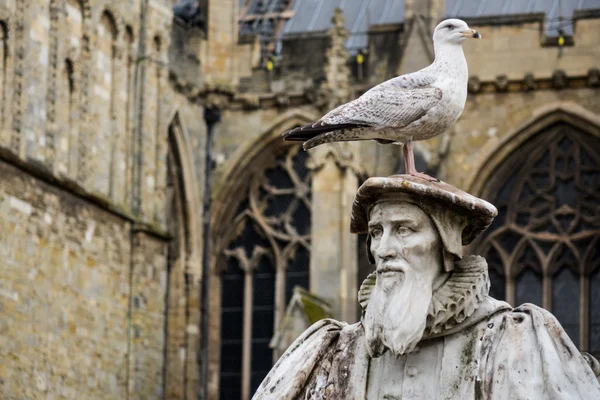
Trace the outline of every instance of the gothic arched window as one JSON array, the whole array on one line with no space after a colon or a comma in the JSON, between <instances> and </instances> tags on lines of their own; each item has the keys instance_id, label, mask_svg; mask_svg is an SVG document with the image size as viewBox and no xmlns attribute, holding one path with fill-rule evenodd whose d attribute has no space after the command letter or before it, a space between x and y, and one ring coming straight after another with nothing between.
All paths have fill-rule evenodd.
<instances>
[{"instance_id":1,"label":"gothic arched window","mask_svg":"<svg viewBox=\"0 0 600 400\"><path fill-rule=\"evenodd\" d=\"M311 173L306 166L307 154L297 146L283 148L269 161L261 160L262 166L253 173L240 196L239 206L226 236L228 242L222 255L221 326L220 399L248 399L272 367L275 355L269 344L292 294L293 287L298 285L308 289L309 279L311 209Z\"/></svg>"},{"instance_id":2,"label":"gothic arched window","mask_svg":"<svg viewBox=\"0 0 600 400\"><path fill-rule=\"evenodd\" d=\"M491 295L517 305L528 302L536 304L553 312L573 341L580 349L600 355L600 138L582 132L570 125L559 123L537 134L511 153L483 190L483 197L495 204L500 213L478 243L476 252L486 257L492 282Z\"/></svg>"}]
</instances>

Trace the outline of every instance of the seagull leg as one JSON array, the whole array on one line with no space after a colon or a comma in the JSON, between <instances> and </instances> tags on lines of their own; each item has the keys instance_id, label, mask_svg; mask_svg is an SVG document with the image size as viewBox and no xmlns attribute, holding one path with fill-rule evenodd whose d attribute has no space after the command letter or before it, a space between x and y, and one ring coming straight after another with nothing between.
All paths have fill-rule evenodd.
<instances>
[{"instance_id":1,"label":"seagull leg","mask_svg":"<svg viewBox=\"0 0 600 400\"><path fill-rule=\"evenodd\" d=\"M403 147L403 152L405 160L405 168L406 174L426 180L432 182L439 182L439 179L435 178L423 173L417 172L415 166L413 150L412 145L412 141L408 140Z\"/></svg>"}]
</instances>

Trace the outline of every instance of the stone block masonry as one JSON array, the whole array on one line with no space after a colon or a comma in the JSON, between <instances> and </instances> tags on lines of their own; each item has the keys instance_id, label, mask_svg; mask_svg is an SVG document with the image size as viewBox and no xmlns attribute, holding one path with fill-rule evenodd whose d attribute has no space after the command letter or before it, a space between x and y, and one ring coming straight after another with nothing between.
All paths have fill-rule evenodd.
<instances>
[{"instance_id":1,"label":"stone block masonry","mask_svg":"<svg viewBox=\"0 0 600 400\"><path fill-rule=\"evenodd\" d=\"M75 196L24 174L16 167L0 161L0 267L3 277L0 283L0 370L0 399L41 399L58 398L117 399L126 398L129 389L131 398L162 398L162 371L163 359L166 277L166 244L161 240L139 231L131 240L131 222Z\"/></svg>"}]
</instances>

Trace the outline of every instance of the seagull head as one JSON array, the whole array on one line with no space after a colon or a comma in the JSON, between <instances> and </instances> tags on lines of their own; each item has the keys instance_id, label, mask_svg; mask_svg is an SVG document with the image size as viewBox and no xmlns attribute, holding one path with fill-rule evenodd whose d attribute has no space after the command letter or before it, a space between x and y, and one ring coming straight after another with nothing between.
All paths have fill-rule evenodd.
<instances>
[{"instance_id":1,"label":"seagull head","mask_svg":"<svg viewBox=\"0 0 600 400\"><path fill-rule=\"evenodd\" d=\"M433 37L434 43L444 43L461 44L468 38L480 39L481 35L478 31L469 28L466 22L459 19L447 19L438 24L434 31Z\"/></svg>"}]
</instances>

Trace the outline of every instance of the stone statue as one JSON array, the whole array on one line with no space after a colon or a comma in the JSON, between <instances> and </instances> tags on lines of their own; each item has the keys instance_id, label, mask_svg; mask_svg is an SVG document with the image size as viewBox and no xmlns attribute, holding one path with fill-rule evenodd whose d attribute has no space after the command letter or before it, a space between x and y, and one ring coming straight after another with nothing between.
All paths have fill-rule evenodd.
<instances>
[{"instance_id":1,"label":"stone statue","mask_svg":"<svg viewBox=\"0 0 600 400\"><path fill-rule=\"evenodd\" d=\"M573 399L600 399L599 364L592 356L580 353L552 314L532 304L525 304L516 308L488 296L489 284L486 259L475 255L462 256L462 246L468 244L487 228L497 213L494 206L442 182L432 183L407 175L398 175L385 178L370 178L359 188L353 205L351 228L353 233L368 233L367 247L370 260L377 268L360 287L359 301L363 311L361 321L351 325L331 319L321 320L309 328L289 347L264 380L253 399Z\"/></svg>"}]
</instances>

